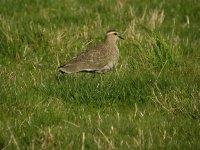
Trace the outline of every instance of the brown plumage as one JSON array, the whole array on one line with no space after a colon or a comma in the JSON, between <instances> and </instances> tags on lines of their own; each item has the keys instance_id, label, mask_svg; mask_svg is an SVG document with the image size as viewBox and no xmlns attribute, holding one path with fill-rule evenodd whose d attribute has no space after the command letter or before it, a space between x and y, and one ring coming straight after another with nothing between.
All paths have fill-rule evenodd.
<instances>
[{"instance_id":1,"label":"brown plumage","mask_svg":"<svg viewBox=\"0 0 200 150\"><path fill-rule=\"evenodd\" d=\"M74 58L71 60L66 64L59 67L59 70L64 73L68 73L87 72L94 72L101 73L106 71L112 69L117 60L119 55L119 51L116 43L118 39L123 39L122 37L118 35L118 34L115 30L111 30L106 33L105 41L101 44L95 46L91 48L90 48L75 58Z\"/></svg>"}]
</instances>

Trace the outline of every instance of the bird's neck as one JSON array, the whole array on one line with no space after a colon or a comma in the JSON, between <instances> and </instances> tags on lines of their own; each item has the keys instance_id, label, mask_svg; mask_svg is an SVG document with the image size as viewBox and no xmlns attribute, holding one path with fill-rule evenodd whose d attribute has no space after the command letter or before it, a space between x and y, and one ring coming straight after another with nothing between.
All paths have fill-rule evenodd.
<instances>
[{"instance_id":1,"label":"bird's neck","mask_svg":"<svg viewBox=\"0 0 200 150\"><path fill-rule=\"evenodd\" d=\"M111 55L115 55L119 56L119 51L116 40L110 39L106 39L105 42L105 44L108 49L106 50L110 51L108 52L113 54Z\"/></svg>"},{"instance_id":2,"label":"bird's neck","mask_svg":"<svg viewBox=\"0 0 200 150\"><path fill-rule=\"evenodd\" d=\"M111 47L116 46L117 46L116 40L112 39L107 39L109 38L105 39L105 44L111 46Z\"/></svg>"}]
</instances>

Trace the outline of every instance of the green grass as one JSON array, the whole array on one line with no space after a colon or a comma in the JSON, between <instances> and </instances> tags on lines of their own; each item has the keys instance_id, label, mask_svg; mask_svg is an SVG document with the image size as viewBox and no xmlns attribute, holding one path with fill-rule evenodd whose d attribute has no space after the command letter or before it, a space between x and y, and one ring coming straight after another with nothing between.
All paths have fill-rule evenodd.
<instances>
[{"instance_id":1,"label":"green grass","mask_svg":"<svg viewBox=\"0 0 200 150\"><path fill-rule=\"evenodd\" d=\"M142 1L136 0L103 0L99 1L85 0L46 0L42 1L36 0L0 0L0 7L0 128L0 149L7 149L199 149L200 145L200 62L200 3L196 0L167 0ZM102 41L105 32L110 29L117 29L126 40L118 43L121 55L118 64L115 69L104 74L87 74L81 73L62 76L58 73L57 67L95 43Z\"/></svg>"}]
</instances>

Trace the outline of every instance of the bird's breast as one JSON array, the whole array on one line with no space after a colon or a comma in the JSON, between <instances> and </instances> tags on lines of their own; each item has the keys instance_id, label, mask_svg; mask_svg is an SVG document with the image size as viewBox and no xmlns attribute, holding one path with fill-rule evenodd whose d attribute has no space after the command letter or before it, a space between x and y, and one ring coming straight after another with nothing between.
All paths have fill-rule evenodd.
<instances>
[{"instance_id":1,"label":"bird's breast","mask_svg":"<svg viewBox=\"0 0 200 150\"><path fill-rule=\"evenodd\" d=\"M117 50L115 50L117 55L119 56L120 55L119 50L116 44L115 49Z\"/></svg>"}]
</instances>

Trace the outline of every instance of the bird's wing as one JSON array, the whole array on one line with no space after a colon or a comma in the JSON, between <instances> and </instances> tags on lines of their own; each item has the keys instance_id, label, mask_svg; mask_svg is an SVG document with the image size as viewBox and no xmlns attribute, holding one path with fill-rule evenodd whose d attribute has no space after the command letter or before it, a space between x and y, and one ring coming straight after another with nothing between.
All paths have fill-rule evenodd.
<instances>
[{"instance_id":1,"label":"bird's wing","mask_svg":"<svg viewBox=\"0 0 200 150\"><path fill-rule=\"evenodd\" d=\"M66 65L79 65L80 69L83 68L83 69L86 68L90 67L91 68L98 68L96 69L104 67L108 62L108 52L106 51L106 47L102 45L98 45L96 46L91 48L87 50L83 53L69 61Z\"/></svg>"}]
</instances>

